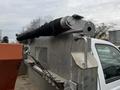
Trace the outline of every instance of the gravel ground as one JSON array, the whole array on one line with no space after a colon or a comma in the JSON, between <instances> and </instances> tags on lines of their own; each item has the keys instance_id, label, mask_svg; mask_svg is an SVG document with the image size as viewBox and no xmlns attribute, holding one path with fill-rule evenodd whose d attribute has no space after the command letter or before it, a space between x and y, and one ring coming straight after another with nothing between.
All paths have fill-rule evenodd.
<instances>
[{"instance_id":1,"label":"gravel ground","mask_svg":"<svg viewBox=\"0 0 120 90\"><path fill-rule=\"evenodd\" d=\"M34 85L30 82L28 76L26 75L20 75L22 76L18 76L15 87L15 90L39 90L37 89L36 89Z\"/></svg>"}]
</instances>

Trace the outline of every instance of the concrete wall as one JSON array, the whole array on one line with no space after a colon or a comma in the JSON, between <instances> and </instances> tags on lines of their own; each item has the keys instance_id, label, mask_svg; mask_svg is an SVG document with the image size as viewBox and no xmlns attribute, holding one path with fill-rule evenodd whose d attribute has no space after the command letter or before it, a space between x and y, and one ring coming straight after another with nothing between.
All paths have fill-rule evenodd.
<instances>
[{"instance_id":1,"label":"concrete wall","mask_svg":"<svg viewBox=\"0 0 120 90\"><path fill-rule=\"evenodd\" d=\"M71 80L73 82L77 83L77 86L78 90L97 90L97 66L93 66L95 65L93 63L89 69L90 64L86 63L88 67L89 68L85 68L85 64L84 61L86 54L87 56L87 61L91 61L92 62L95 60L91 54L89 53L90 51L91 40L87 38L81 38L79 40L75 40L73 35L69 35L64 37L60 36L55 38L53 37L41 37L37 39L30 45L31 55L35 57L41 64L43 66L52 73L53 73L53 77L55 77L57 81L58 80L64 83L67 81ZM39 90L58 90L47 82L49 81L47 81L42 78L30 67L28 67L28 74L31 81ZM77 53L81 54L79 55L81 57L78 57L78 55L75 54ZM77 62L81 62L82 63L77 63ZM73 90L77 90L75 89L70 89ZM67 88L67 85L66 87L63 88ZM75 57L74 59L73 56ZM64 89L67 90L69 89ZM74 53L74 55L72 54ZM87 42L86 40L87 39Z\"/></svg>"}]
</instances>

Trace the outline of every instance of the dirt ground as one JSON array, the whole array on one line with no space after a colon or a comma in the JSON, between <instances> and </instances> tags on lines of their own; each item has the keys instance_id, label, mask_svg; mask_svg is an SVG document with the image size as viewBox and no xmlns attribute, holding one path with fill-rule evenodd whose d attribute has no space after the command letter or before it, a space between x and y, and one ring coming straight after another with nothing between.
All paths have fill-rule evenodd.
<instances>
[{"instance_id":1,"label":"dirt ground","mask_svg":"<svg viewBox=\"0 0 120 90\"><path fill-rule=\"evenodd\" d=\"M22 76L18 76L15 87L15 90L39 90L37 89L36 89L34 85L30 82L28 76L26 75L20 75Z\"/></svg>"}]
</instances>

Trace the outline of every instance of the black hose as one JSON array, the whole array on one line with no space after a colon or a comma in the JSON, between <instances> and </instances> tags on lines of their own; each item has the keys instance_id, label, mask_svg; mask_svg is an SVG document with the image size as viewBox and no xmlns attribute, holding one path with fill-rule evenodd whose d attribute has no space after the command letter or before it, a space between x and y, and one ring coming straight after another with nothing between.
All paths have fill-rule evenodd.
<instances>
[{"instance_id":1,"label":"black hose","mask_svg":"<svg viewBox=\"0 0 120 90\"><path fill-rule=\"evenodd\" d=\"M62 18L57 18L59 19L56 19L48 23L46 23L40 27L34 30L25 32L18 35L17 36L17 40L19 41L28 40L26 39L31 39L41 36L55 36L59 34L68 30L70 29L68 28L66 29L62 27L60 22Z\"/></svg>"}]
</instances>

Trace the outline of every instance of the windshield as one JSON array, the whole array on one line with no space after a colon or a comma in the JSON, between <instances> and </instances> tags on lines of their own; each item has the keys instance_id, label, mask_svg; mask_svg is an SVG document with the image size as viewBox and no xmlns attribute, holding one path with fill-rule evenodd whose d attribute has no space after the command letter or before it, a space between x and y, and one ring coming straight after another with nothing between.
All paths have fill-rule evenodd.
<instances>
[{"instance_id":1,"label":"windshield","mask_svg":"<svg viewBox=\"0 0 120 90\"><path fill-rule=\"evenodd\" d=\"M96 48L98 53L99 58L100 58L104 74L104 76L107 84L108 83L112 82L119 79L120 79L120 54L119 50L118 50L114 47L109 45L101 44L96 44Z\"/></svg>"}]
</instances>

